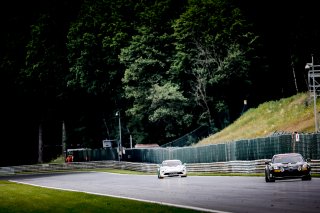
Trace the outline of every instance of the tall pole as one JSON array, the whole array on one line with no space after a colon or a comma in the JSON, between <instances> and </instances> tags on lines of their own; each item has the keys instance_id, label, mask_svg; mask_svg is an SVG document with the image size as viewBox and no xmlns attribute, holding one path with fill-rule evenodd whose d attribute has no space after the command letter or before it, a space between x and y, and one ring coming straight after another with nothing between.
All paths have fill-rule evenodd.
<instances>
[{"instance_id":1,"label":"tall pole","mask_svg":"<svg viewBox=\"0 0 320 213\"><path fill-rule=\"evenodd\" d=\"M314 110L315 126L315 132L319 131L318 130L317 114L316 100L317 96L316 92L315 79L314 65L313 56L312 57L312 68L313 84L313 88L314 104Z\"/></svg>"},{"instance_id":2,"label":"tall pole","mask_svg":"<svg viewBox=\"0 0 320 213\"><path fill-rule=\"evenodd\" d=\"M305 67L306 70L310 70L308 72L308 86L309 88L310 96L313 96L314 104L314 116L315 128L315 132L318 132L318 128L317 109L317 88L320 86L318 82L317 82L316 81L316 77L319 78L320 76L320 71L319 69L320 65L314 65L313 55L311 55L312 57L312 63L307 63ZM316 67L317 69L314 68ZM312 84L311 82L312 80ZM317 84L316 86L316 82Z\"/></svg>"},{"instance_id":3,"label":"tall pole","mask_svg":"<svg viewBox=\"0 0 320 213\"><path fill-rule=\"evenodd\" d=\"M116 115L120 117L118 118L119 120L119 142L118 147L119 151L118 155L118 159L120 162L120 155L122 155L122 145L121 130L121 121L120 116L121 118L120 113L120 111L117 111Z\"/></svg>"},{"instance_id":4,"label":"tall pole","mask_svg":"<svg viewBox=\"0 0 320 213\"><path fill-rule=\"evenodd\" d=\"M120 114L120 110L119 112L119 138L120 144L120 148L122 148L122 137L121 134L122 136L121 131L121 123Z\"/></svg>"}]
</instances>

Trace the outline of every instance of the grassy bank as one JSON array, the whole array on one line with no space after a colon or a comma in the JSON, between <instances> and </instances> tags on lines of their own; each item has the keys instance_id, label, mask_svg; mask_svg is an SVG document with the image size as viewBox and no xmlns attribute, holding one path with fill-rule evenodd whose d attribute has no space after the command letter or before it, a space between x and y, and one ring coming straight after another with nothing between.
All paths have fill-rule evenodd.
<instances>
[{"instance_id":1,"label":"grassy bank","mask_svg":"<svg viewBox=\"0 0 320 213\"><path fill-rule=\"evenodd\" d=\"M260 105L256 108L252 108L247 111L233 123L221 131L202 140L196 145L204 145L221 143L239 140L242 139L249 139L269 136L270 135L275 132L286 132L291 133L296 131L299 132L314 132L314 110L313 103L308 93L301 93L294 96L275 101L266 102ZM320 104L318 103L316 108L320 108Z\"/></svg>"}]
</instances>

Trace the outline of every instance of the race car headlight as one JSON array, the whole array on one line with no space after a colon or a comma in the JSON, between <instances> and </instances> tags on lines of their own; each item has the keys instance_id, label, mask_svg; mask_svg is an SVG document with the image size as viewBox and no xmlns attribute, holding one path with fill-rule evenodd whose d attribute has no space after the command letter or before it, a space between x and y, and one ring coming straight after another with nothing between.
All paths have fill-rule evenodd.
<instances>
[{"instance_id":1,"label":"race car headlight","mask_svg":"<svg viewBox=\"0 0 320 213\"><path fill-rule=\"evenodd\" d=\"M308 164L304 164L302 167L303 172L304 171L308 169Z\"/></svg>"},{"instance_id":2,"label":"race car headlight","mask_svg":"<svg viewBox=\"0 0 320 213\"><path fill-rule=\"evenodd\" d=\"M277 170L280 168L278 166L274 166L270 168L273 168L271 169Z\"/></svg>"},{"instance_id":3,"label":"race car headlight","mask_svg":"<svg viewBox=\"0 0 320 213\"><path fill-rule=\"evenodd\" d=\"M302 167L300 166L298 166L298 171L301 171L302 169Z\"/></svg>"}]
</instances>

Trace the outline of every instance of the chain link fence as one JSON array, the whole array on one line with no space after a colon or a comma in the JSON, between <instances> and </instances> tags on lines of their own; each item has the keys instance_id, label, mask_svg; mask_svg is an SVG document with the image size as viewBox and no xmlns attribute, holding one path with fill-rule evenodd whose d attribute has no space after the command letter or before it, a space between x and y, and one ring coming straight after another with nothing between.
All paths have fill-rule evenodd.
<instances>
[{"instance_id":1,"label":"chain link fence","mask_svg":"<svg viewBox=\"0 0 320 213\"><path fill-rule=\"evenodd\" d=\"M241 160L249 160L270 159L275 154L282 153L297 152L301 154L306 158L315 159L320 159L320 133L316 133L314 134L288 134L272 136L264 138L259 138L247 140L241 140L233 142L203 146L175 147L140 149L126 149L120 159L123 161L137 162L160 163L164 160L169 159L179 159L186 163L200 163L221 162ZM96 150L88 150L76 152L75 161L106 160L119 160L117 149L98 149Z\"/></svg>"},{"instance_id":2,"label":"chain link fence","mask_svg":"<svg viewBox=\"0 0 320 213\"><path fill-rule=\"evenodd\" d=\"M189 133L171 142L161 145L161 147L182 147L189 146L196 143L202 139L209 136L210 132L211 134L210 127L208 126L201 126Z\"/></svg>"}]
</instances>

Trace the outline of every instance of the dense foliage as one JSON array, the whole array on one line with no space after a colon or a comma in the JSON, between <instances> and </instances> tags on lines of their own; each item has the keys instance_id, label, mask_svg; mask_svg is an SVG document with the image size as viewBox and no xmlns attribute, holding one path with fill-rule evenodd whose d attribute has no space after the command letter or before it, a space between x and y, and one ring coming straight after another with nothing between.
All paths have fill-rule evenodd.
<instances>
[{"instance_id":1,"label":"dense foliage","mask_svg":"<svg viewBox=\"0 0 320 213\"><path fill-rule=\"evenodd\" d=\"M1 156L1 165L33 163L38 160L39 136L44 141L42 146L45 162L61 154L62 135L62 123L65 124L67 147L81 147L100 148L104 139L118 140L119 136L118 122L120 114L123 147L129 147L129 139L131 134L134 143L167 143L203 125L209 126L211 132L220 130L235 120L242 113L244 100L248 100L248 107L253 107L267 100L273 100L307 90L305 64L311 60L311 54L314 54L315 62L319 59L320 45L320 24L317 20L315 1L281 3L277 1L198 0L144 0L138 1L116 0L78 0L22 1L14 0L1 6L0 61L0 77L2 132L1 153L13 153L12 157Z\"/></svg>"}]
</instances>

